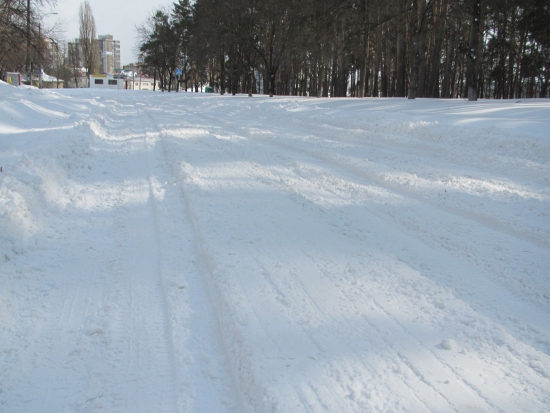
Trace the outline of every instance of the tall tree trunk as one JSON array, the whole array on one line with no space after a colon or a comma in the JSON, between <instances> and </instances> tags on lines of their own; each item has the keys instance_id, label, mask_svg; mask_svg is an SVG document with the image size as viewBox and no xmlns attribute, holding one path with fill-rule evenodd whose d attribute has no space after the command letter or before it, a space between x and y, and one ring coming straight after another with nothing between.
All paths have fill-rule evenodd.
<instances>
[{"instance_id":1,"label":"tall tree trunk","mask_svg":"<svg viewBox=\"0 0 550 413\"><path fill-rule=\"evenodd\" d=\"M542 81L541 88L540 97L543 98L547 98L548 96L548 92L550 84L550 65L546 65L546 68L544 74L544 80ZM547 55L547 53L545 49L545 46L542 46L542 50L541 52L543 56Z\"/></svg>"},{"instance_id":2,"label":"tall tree trunk","mask_svg":"<svg viewBox=\"0 0 550 413\"><path fill-rule=\"evenodd\" d=\"M478 90L478 98L485 98L484 89L485 79L483 71L483 62L485 58L485 50L486 52L484 41L484 32L483 28L485 27L486 11L482 7L481 11L480 22L480 29L478 32L478 53L476 61L477 88ZM481 0L481 4L483 5L483 0Z\"/></svg>"},{"instance_id":3,"label":"tall tree trunk","mask_svg":"<svg viewBox=\"0 0 550 413\"><path fill-rule=\"evenodd\" d=\"M388 72L389 68L389 54L387 49L387 45L386 38L384 34L388 32L387 25L385 23L385 29L382 35L381 43L379 46L381 50L381 77L380 81L381 85L381 93L382 97L388 97L389 76Z\"/></svg>"},{"instance_id":4,"label":"tall tree trunk","mask_svg":"<svg viewBox=\"0 0 550 413\"><path fill-rule=\"evenodd\" d=\"M325 93L324 89L325 85L324 78L325 80L325 73L326 69L324 64L322 64L319 69L318 73L319 73L318 77L317 92L317 98L319 98L323 97Z\"/></svg>"},{"instance_id":5,"label":"tall tree trunk","mask_svg":"<svg viewBox=\"0 0 550 413\"><path fill-rule=\"evenodd\" d=\"M514 72L515 60L517 56L517 50L516 52L517 45L516 36L517 8L515 5L511 7L513 7L511 20L510 35L510 44L511 46L508 51L508 61L507 92L507 96L509 99L513 99L514 89Z\"/></svg>"},{"instance_id":6,"label":"tall tree trunk","mask_svg":"<svg viewBox=\"0 0 550 413\"><path fill-rule=\"evenodd\" d=\"M451 26L449 30L450 31L447 41L446 39L447 45L445 53L445 61L443 75L442 91L441 96L444 98L452 98L452 83L454 78L452 72L455 50L456 50L455 43L455 31L454 27L455 25L454 21L451 21Z\"/></svg>"},{"instance_id":7,"label":"tall tree trunk","mask_svg":"<svg viewBox=\"0 0 550 413\"><path fill-rule=\"evenodd\" d=\"M368 54L368 44L369 30L368 23L369 0L363 0L361 4L362 20L360 52L359 57L361 66L359 76L358 97L362 98L366 96L367 80L367 74L368 66L367 62Z\"/></svg>"},{"instance_id":8,"label":"tall tree trunk","mask_svg":"<svg viewBox=\"0 0 550 413\"><path fill-rule=\"evenodd\" d=\"M402 0L399 4L399 11L398 9L399 16L397 26L397 40L396 73L396 84L395 97L405 97L405 88L406 66L406 30L405 26L406 22L405 15L405 5Z\"/></svg>"},{"instance_id":9,"label":"tall tree trunk","mask_svg":"<svg viewBox=\"0 0 550 413\"><path fill-rule=\"evenodd\" d=\"M372 97L378 97L379 95L379 75L381 67L381 52L380 47L375 47L374 66L373 80Z\"/></svg>"},{"instance_id":10,"label":"tall tree trunk","mask_svg":"<svg viewBox=\"0 0 550 413\"><path fill-rule=\"evenodd\" d=\"M248 97L252 97L253 95L253 83L254 73L252 69L250 69L249 72L249 78L248 93Z\"/></svg>"},{"instance_id":11,"label":"tall tree trunk","mask_svg":"<svg viewBox=\"0 0 550 413\"><path fill-rule=\"evenodd\" d=\"M420 17L421 21L420 25L419 42L419 58L420 56L418 71L418 78L416 94L417 97L426 97L426 75L427 61L429 57L427 52L428 48L426 47L428 30L427 31L426 16L426 0L421 0L422 2L420 9L421 15Z\"/></svg>"},{"instance_id":12,"label":"tall tree trunk","mask_svg":"<svg viewBox=\"0 0 550 413\"><path fill-rule=\"evenodd\" d=\"M499 83L498 92L497 98L503 99L507 99L506 86L506 72L505 65L508 51L509 51L506 43L507 29L507 14L505 10L503 21L499 28L499 32L498 32L500 43L500 55L498 71L499 77Z\"/></svg>"},{"instance_id":13,"label":"tall tree trunk","mask_svg":"<svg viewBox=\"0 0 550 413\"><path fill-rule=\"evenodd\" d=\"M220 57L220 95L224 95L225 93L225 57L223 53Z\"/></svg>"},{"instance_id":14,"label":"tall tree trunk","mask_svg":"<svg viewBox=\"0 0 550 413\"><path fill-rule=\"evenodd\" d=\"M330 74L329 78L330 80L330 92L329 96L331 97L335 97L337 92L337 83L339 74L336 65L337 65L336 60L333 63Z\"/></svg>"},{"instance_id":15,"label":"tall tree trunk","mask_svg":"<svg viewBox=\"0 0 550 413\"><path fill-rule=\"evenodd\" d=\"M358 97L361 98L365 97L367 85L367 47L368 49L367 42L367 36L366 33L363 37L364 43L362 41L360 60L361 66L359 74Z\"/></svg>"},{"instance_id":16,"label":"tall tree trunk","mask_svg":"<svg viewBox=\"0 0 550 413\"><path fill-rule=\"evenodd\" d=\"M465 67L466 63L465 62L465 56L462 56L461 59L460 63L459 80L458 89L458 93L457 97L462 98L464 95L464 85Z\"/></svg>"},{"instance_id":17,"label":"tall tree trunk","mask_svg":"<svg viewBox=\"0 0 550 413\"><path fill-rule=\"evenodd\" d=\"M385 59L383 59L381 65L380 89L381 98L382 97L388 97L388 87L389 79L387 71L388 68L385 62Z\"/></svg>"},{"instance_id":18,"label":"tall tree trunk","mask_svg":"<svg viewBox=\"0 0 550 413\"><path fill-rule=\"evenodd\" d=\"M437 8L437 13L434 13L434 44L432 49L432 53L427 93L427 97L440 98L440 80L441 62L446 22L446 17L448 6L448 0L441 0Z\"/></svg>"},{"instance_id":19,"label":"tall tree trunk","mask_svg":"<svg viewBox=\"0 0 550 413\"><path fill-rule=\"evenodd\" d=\"M480 22L481 16L481 0L471 0L471 21L469 39L469 45L467 55L467 69L466 78L468 98L469 101L477 101L478 97L478 83L477 62L479 54L479 45L478 41L479 37Z\"/></svg>"},{"instance_id":20,"label":"tall tree trunk","mask_svg":"<svg viewBox=\"0 0 550 413\"><path fill-rule=\"evenodd\" d=\"M517 62L515 71L514 88L514 98L521 98L521 92L520 71L522 58L525 54L526 47L527 41L527 37L525 31L526 30L522 30L520 37L520 48L518 52L518 57L516 60Z\"/></svg>"},{"instance_id":21,"label":"tall tree trunk","mask_svg":"<svg viewBox=\"0 0 550 413\"><path fill-rule=\"evenodd\" d=\"M277 70L276 68L270 67L269 70L268 74L269 80L268 78L269 84L269 97L273 97L275 93L275 78Z\"/></svg>"},{"instance_id":22,"label":"tall tree trunk","mask_svg":"<svg viewBox=\"0 0 550 413\"><path fill-rule=\"evenodd\" d=\"M413 0L411 23L412 41L412 63L409 86L408 99L416 99L417 93L419 69L421 57L420 54L420 38L421 24L419 21L418 2L423 0Z\"/></svg>"}]
</instances>

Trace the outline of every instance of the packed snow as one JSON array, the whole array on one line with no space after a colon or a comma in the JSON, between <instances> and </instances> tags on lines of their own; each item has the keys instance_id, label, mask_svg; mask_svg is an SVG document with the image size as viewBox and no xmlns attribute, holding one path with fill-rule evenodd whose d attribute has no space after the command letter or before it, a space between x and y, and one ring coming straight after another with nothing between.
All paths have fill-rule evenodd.
<instances>
[{"instance_id":1,"label":"packed snow","mask_svg":"<svg viewBox=\"0 0 550 413\"><path fill-rule=\"evenodd\" d=\"M178 412L193 413L412 412L548 412L550 404L550 100L494 101L375 99L325 99L77 89L52 91L0 85L0 412Z\"/></svg>"}]
</instances>

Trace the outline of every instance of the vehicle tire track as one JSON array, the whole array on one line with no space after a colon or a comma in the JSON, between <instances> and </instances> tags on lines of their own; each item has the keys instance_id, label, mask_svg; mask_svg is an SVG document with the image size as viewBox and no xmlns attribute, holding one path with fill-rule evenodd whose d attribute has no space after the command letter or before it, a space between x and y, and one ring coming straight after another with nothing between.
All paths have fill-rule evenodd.
<instances>
[{"instance_id":1,"label":"vehicle tire track","mask_svg":"<svg viewBox=\"0 0 550 413\"><path fill-rule=\"evenodd\" d=\"M310 296L312 295L307 292L311 290L311 288L308 289L307 286L302 284L301 289L306 295L307 299L314 304L318 311L323 312L320 306L322 305L326 306L327 304L322 298ZM452 407L453 405L451 401L446 398L444 394L440 392L436 389L432 387L432 390L441 397L442 400L446 400L450 408L456 411L456 408ZM312 337L310 337L311 344L316 344L316 340ZM211 265L212 258L208 257L206 260ZM302 332L305 336L309 336L306 330L302 330ZM386 347L392 348L391 343L386 342ZM287 233L288 243L292 244L291 240ZM272 280L268 280L273 288L275 288ZM229 156L233 156L232 154L224 153L224 155ZM196 220L195 221L195 225L201 225ZM422 404L424 402L420 399L417 401ZM204 245L204 241L201 240L200 243ZM330 282L326 277L325 282ZM369 326L376 327L373 325L371 325L369 320ZM262 180L259 181L264 184L266 183ZM263 392L260 388L257 392ZM382 338L382 333L378 335ZM414 393L413 388L411 388L412 393ZM258 316L258 319L261 319L261 316ZM417 340L415 339L411 336L412 340ZM222 296L219 300L223 300ZM446 367L442 366L443 370ZM318 402L322 405L321 401ZM183 178L187 180L187 177ZM193 202L190 199L189 202ZM320 283L320 280L316 281ZM396 359L397 357L397 351L396 353ZM299 397L303 398L303 395ZM190 171L186 171L189 173ZM378 330L377 328L374 329Z\"/></svg>"},{"instance_id":2,"label":"vehicle tire track","mask_svg":"<svg viewBox=\"0 0 550 413\"><path fill-rule=\"evenodd\" d=\"M243 400L235 380L235 373L230 369L219 315L220 307L216 306L209 280L211 267L209 258L204 255L202 237L193 213L185 187L185 182L177 166L177 162L167 149L162 135L158 130L155 118L144 108L141 112L141 119L146 124L156 156L156 166L157 178L165 177L166 181L157 186L157 191L153 187L151 192L163 192L163 199L170 197L170 201L174 208L167 212L166 205L157 201L153 203L157 219L157 245L163 245L158 217L164 216L164 220L171 220L173 225L177 225L184 248L181 252L188 257L188 262L179 271L185 270L185 276L181 278L177 288L184 289L189 305L185 331L179 331L177 335L186 337L185 363L180 360L180 367L185 370L180 380L191 384L186 387L187 395L181 395L188 400L180 400L180 405L187 405L187 411L195 413L226 412L240 413L248 411L248 403ZM167 240L164 248L168 248L175 240ZM175 320L178 316L171 315L170 319ZM177 330L181 330L181 326L172 326ZM170 218L167 214L177 214ZM175 302L165 304L169 307ZM165 288L169 288L164 280Z\"/></svg>"},{"instance_id":3,"label":"vehicle tire track","mask_svg":"<svg viewBox=\"0 0 550 413\"><path fill-rule=\"evenodd\" d=\"M437 240L425 236L420 232L414 215L410 215L408 221L399 221L390 208L376 213L379 217L404 229L408 237L412 233L421 235L418 239L429 248L442 250L470 263L474 267L482 268L484 272L491 275L491 282L506 290L508 294L515 296L526 295L530 298L530 302L541 309L550 307L550 302L541 292L547 289L547 285L522 283L512 270L514 260L518 260L525 251L543 257L550 244L536 236L518 231L487 216L468 211L464 211L431 201L414 192L395 183L386 182L383 178L377 177L356 166L347 164L344 160L339 161L329 154L309 151L301 147L262 137L250 132L246 127L240 127L223 119L215 119L202 113L198 113L199 117L225 125L222 133L244 136L266 148L265 152L277 157L292 170L293 160L286 154L298 152L313 160L313 165L319 163L331 165L331 172L339 171L337 178L344 181L352 179L355 184L368 186L373 185L381 188L396 196L412 200L412 207L419 210L433 210L431 225L441 228L442 238ZM500 255L500 261L512 263L505 267L496 268L486 260L485 256L476 256L467 243L456 245L456 231L463 228L475 228L481 225L488 230L475 236L466 234L475 243L480 243L493 250L495 255ZM540 265L529 270L533 272L544 273L544 267ZM285 185L283 181L274 176L273 185ZM288 187L289 192L301 196L294 188ZM463 221L476 223L476 225L462 225ZM506 312L510 309L506 307L499 310ZM321 182L318 186L325 187L325 183ZM515 245L515 247L504 247L508 245ZM538 280L545 280L539 276Z\"/></svg>"},{"instance_id":4,"label":"vehicle tire track","mask_svg":"<svg viewBox=\"0 0 550 413\"><path fill-rule=\"evenodd\" d=\"M468 380L456 375L457 374L452 368L445 363L423 344L419 342L416 344L425 349L425 352L432 354L434 363L440 367L437 368L445 370L447 375L458 378L459 381L462 381L466 388L468 388L473 391L473 393L478 395L486 404L486 408L498 410L498 407L494 405L491 401L484 396L474 384L468 382ZM265 177L269 177L270 173L267 168L264 172L264 178L258 180L258 176L252 171L249 175L251 179L255 179L264 184L271 186L277 190L281 188L281 185L285 186L285 182L281 184L281 180L274 176L272 180L268 179L266 182ZM228 145L232 145L231 147L234 151L220 150L220 152L223 152L223 156L233 158L236 160L248 159L245 152L241 153L243 151L242 147L237 148L233 143L229 143L229 141L223 141ZM400 353L400 358L404 360L409 360L409 365L414 367L410 370L413 372L418 371L409 358L405 356L402 350ZM405 334L409 335L407 330L396 320L394 320L402 329ZM286 192L290 193L295 192L295 189L288 187ZM384 310L383 312L391 319L394 318ZM417 341L413 335L408 336L414 341ZM307 291L307 290L304 285L304 290ZM273 154L273 151L268 152ZM446 397L442 394L443 398ZM378 308L382 309L384 308L380 307ZM449 402L452 406L453 404Z\"/></svg>"},{"instance_id":5,"label":"vehicle tire track","mask_svg":"<svg viewBox=\"0 0 550 413\"><path fill-rule=\"evenodd\" d=\"M141 117L135 112L132 136L124 138L123 150L126 156L125 171L128 175L122 187L121 196L125 198L117 209L118 233L118 250L115 258L115 277L110 294L113 341L111 345L114 369L125 373L113 385L111 392L114 411L165 412L178 412L175 392L176 374L174 370L174 359L169 320L162 288L162 275L160 271L160 253L158 245L158 229L151 186L151 173L148 147Z\"/></svg>"}]
</instances>

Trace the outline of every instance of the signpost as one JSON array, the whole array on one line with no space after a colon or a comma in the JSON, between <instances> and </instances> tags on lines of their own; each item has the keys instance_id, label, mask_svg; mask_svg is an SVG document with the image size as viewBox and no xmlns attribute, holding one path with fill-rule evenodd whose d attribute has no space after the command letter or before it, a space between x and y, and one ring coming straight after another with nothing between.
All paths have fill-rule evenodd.
<instances>
[{"instance_id":1,"label":"signpost","mask_svg":"<svg viewBox=\"0 0 550 413\"><path fill-rule=\"evenodd\" d=\"M183 72L183 69L181 68L176 68L175 71L176 79L177 83L176 87L176 91L179 92L179 86L180 80L182 76Z\"/></svg>"}]
</instances>

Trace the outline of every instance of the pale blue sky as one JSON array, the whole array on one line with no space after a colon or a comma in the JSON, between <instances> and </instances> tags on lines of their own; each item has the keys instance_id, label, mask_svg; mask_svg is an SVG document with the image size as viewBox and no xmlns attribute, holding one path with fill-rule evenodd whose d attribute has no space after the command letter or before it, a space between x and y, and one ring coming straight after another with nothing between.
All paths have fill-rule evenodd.
<instances>
[{"instance_id":1,"label":"pale blue sky","mask_svg":"<svg viewBox=\"0 0 550 413\"><path fill-rule=\"evenodd\" d=\"M136 40L135 26L144 22L148 15L158 7L170 6L177 0L138 0L134 1L114 0L89 0L95 20L98 35L112 34L115 40L121 41L121 64L127 64L136 60L133 50ZM64 30L64 36L68 41L79 36L78 10L82 1L78 0L57 0L57 4L51 8L47 6L41 10L45 13L53 11L58 12L58 16L45 16L45 24L50 27L57 22L61 22Z\"/></svg>"}]
</instances>

